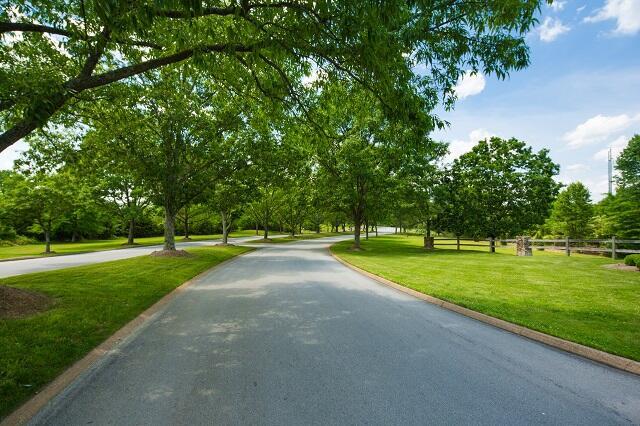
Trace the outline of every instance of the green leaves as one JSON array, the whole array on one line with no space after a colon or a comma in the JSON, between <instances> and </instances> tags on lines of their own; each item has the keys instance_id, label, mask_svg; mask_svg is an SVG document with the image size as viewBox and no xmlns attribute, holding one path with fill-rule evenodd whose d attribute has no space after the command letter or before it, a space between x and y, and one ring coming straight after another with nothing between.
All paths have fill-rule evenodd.
<instances>
[{"instance_id":1,"label":"green leaves","mask_svg":"<svg viewBox=\"0 0 640 426\"><path fill-rule=\"evenodd\" d=\"M463 214L464 224L458 230L467 235L486 237L512 236L530 229L545 220L559 187L553 178L559 171L558 166L551 161L546 150L535 152L523 142L514 138L507 140L493 137L488 140L480 141L472 150L454 161L451 171L455 200L450 208Z\"/></svg>"},{"instance_id":2,"label":"green leaves","mask_svg":"<svg viewBox=\"0 0 640 426\"><path fill-rule=\"evenodd\" d=\"M528 51L523 38L534 23L541 0L494 0L486 2L434 2L430 0L372 2L359 0L274 2L258 0L230 4L221 1L173 0L131 2L120 0L72 2L55 0L34 4L25 0L18 0L0 16L0 21L36 24L55 28L48 30L12 32L0 41L0 70L9 70L10 79L0 79L0 93L8 94L1 104L8 105L0 117L3 132L0 136L0 150L5 148L49 121L62 118L54 113L78 93L120 81L130 83L133 76L184 61L190 61L207 78L232 86L239 94L274 99L302 109L308 106L301 83L305 63L313 62L322 74L359 85L375 95L387 116L427 123L431 127L444 124L430 113L444 96L445 107L452 107L455 97L452 88L462 73L470 69L501 77L528 64ZM107 34L105 50L97 52L100 34ZM95 61L95 67L85 76L87 65ZM96 95L92 93L82 100L89 103ZM73 104L66 112L76 110ZM64 88L74 89L70 95Z\"/></svg>"}]
</instances>

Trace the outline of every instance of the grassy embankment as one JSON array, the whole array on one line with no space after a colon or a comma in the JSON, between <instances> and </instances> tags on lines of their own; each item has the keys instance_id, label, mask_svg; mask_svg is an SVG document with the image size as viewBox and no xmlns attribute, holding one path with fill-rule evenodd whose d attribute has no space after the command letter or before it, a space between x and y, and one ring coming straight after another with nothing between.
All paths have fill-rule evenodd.
<instances>
[{"instance_id":1,"label":"grassy embankment","mask_svg":"<svg viewBox=\"0 0 640 426\"><path fill-rule=\"evenodd\" d=\"M351 264L410 288L486 314L569 340L632 359L640 360L640 273L603 268L613 260L598 256L573 254L570 258L560 252L534 251L533 257L516 257L514 247L498 247L496 254L490 254L486 248L466 248L458 252L454 247L442 248L429 252L422 249L422 237L383 236L362 242L364 252L349 251L351 242L341 242L332 247L333 252Z\"/></svg>"},{"instance_id":2,"label":"grassy embankment","mask_svg":"<svg viewBox=\"0 0 640 426\"><path fill-rule=\"evenodd\" d=\"M147 256L56 271L31 274L1 279L0 285L39 292L53 298L53 307L44 312L20 319L0 319L0 418L9 414L12 409L36 392L74 362L82 357L128 322L185 281L225 260L250 249L241 247L220 247L192 248L188 250L194 256L171 258L159 258Z\"/></svg>"},{"instance_id":3,"label":"grassy embankment","mask_svg":"<svg viewBox=\"0 0 640 426\"><path fill-rule=\"evenodd\" d=\"M116 238L105 240L86 240L79 242L52 242L53 255L57 255L100 251L131 247L126 245L127 238ZM31 244L0 247L0 258L5 260L9 259L25 257L35 257L44 256L44 243ZM135 239L136 246L143 246L158 245L162 244L164 239L161 235L157 237L144 237ZM218 239L222 237L221 233L212 235L192 235L189 240L196 241ZM236 237L251 236L255 235L255 230L239 230L231 233L229 237ZM177 236L176 241L181 242L183 237Z\"/></svg>"}]
</instances>

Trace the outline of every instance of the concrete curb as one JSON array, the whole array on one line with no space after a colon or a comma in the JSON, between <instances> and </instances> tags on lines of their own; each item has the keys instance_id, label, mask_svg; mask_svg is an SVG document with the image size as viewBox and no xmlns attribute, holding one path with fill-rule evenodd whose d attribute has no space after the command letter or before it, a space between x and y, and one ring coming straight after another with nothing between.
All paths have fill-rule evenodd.
<instances>
[{"instance_id":1,"label":"concrete curb","mask_svg":"<svg viewBox=\"0 0 640 426\"><path fill-rule=\"evenodd\" d=\"M164 308L168 303L194 283L215 269L232 262L244 255L251 253L255 250L251 248L245 252L223 261L188 280L167 294L128 323L82 358L68 368L51 382L44 386L41 390L8 416L0 421L0 426L21 425L28 423L45 405L99 360L110 352L121 342L133 333L141 326L148 321Z\"/></svg>"},{"instance_id":2,"label":"concrete curb","mask_svg":"<svg viewBox=\"0 0 640 426\"><path fill-rule=\"evenodd\" d=\"M564 351L634 374L640 375L640 362L612 354L569 341L502 320L446 301L414 290L364 270L342 259L333 253L330 246L328 250L331 256L343 265L380 283L427 302L493 326Z\"/></svg>"}]
</instances>

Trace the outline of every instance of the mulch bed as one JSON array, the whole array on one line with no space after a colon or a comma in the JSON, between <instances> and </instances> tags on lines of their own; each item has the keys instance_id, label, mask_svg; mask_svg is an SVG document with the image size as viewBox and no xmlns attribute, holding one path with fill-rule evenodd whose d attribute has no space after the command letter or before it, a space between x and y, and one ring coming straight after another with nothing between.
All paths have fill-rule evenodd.
<instances>
[{"instance_id":1,"label":"mulch bed","mask_svg":"<svg viewBox=\"0 0 640 426\"><path fill-rule=\"evenodd\" d=\"M53 305L53 299L43 294L35 292L4 286L0 286L0 319L16 318L20 318L35 314L46 310Z\"/></svg>"},{"instance_id":2,"label":"mulch bed","mask_svg":"<svg viewBox=\"0 0 640 426\"><path fill-rule=\"evenodd\" d=\"M150 256L157 257L192 257L193 255L183 250L158 250L160 251L155 251L150 254Z\"/></svg>"},{"instance_id":3,"label":"mulch bed","mask_svg":"<svg viewBox=\"0 0 640 426\"><path fill-rule=\"evenodd\" d=\"M631 266L619 263L620 264L607 264L603 266L604 268L608 269L612 269L625 271L634 272L640 272L640 270L635 266Z\"/></svg>"}]
</instances>

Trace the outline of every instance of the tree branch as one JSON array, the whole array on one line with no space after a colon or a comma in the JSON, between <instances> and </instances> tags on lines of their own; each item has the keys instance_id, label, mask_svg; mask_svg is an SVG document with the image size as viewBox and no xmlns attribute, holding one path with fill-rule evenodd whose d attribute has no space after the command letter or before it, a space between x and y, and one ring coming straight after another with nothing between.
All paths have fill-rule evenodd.
<instances>
[{"instance_id":1,"label":"tree branch","mask_svg":"<svg viewBox=\"0 0 640 426\"><path fill-rule=\"evenodd\" d=\"M0 135L0 153L4 150L22 138L28 135L39 126L44 123L65 104L69 97L85 90L96 88L170 64L181 62L192 57L198 52L206 53L225 52L251 52L260 49L263 44L259 42L252 45L234 44L217 44L183 50L174 54L128 66L96 75L85 76L81 74L77 77L66 82L62 85L63 93L57 93L45 99L39 99L36 103L41 106L38 111L37 118L33 113L25 117Z\"/></svg>"},{"instance_id":2,"label":"tree branch","mask_svg":"<svg viewBox=\"0 0 640 426\"><path fill-rule=\"evenodd\" d=\"M73 33L67 30L50 26L28 23L0 22L0 34L8 32L26 32L47 33L56 34L64 36L71 37Z\"/></svg>"}]
</instances>

